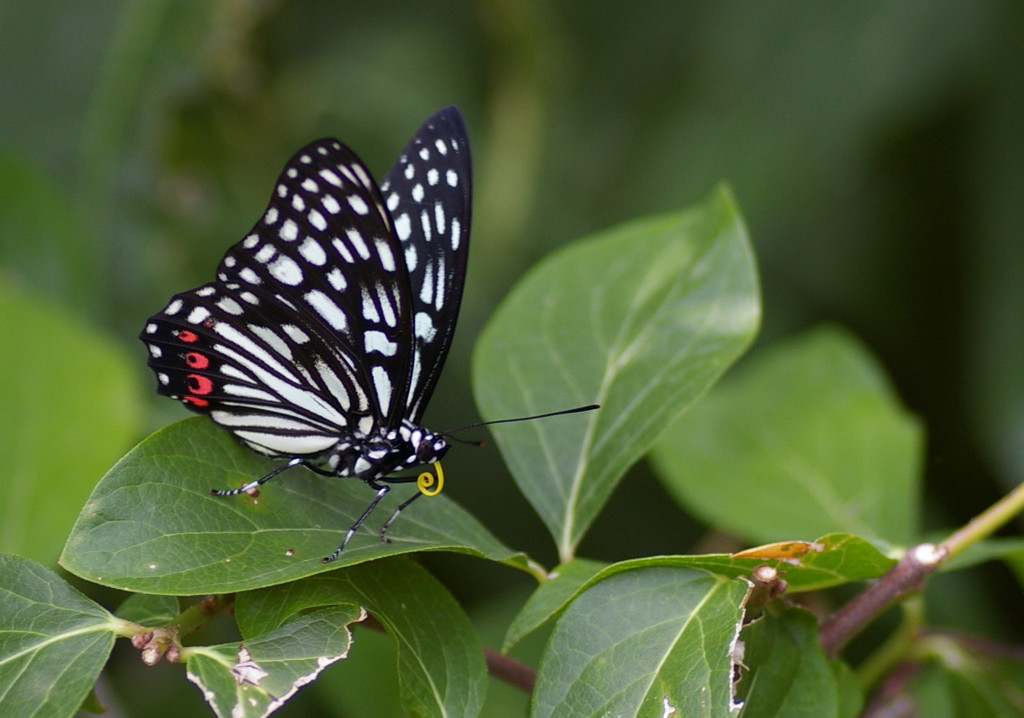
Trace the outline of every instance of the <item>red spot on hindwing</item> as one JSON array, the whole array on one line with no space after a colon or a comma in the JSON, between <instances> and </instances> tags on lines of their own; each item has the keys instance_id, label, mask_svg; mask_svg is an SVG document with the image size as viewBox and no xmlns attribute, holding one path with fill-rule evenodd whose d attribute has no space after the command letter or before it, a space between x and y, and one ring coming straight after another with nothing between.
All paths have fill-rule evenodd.
<instances>
[{"instance_id":1,"label":"red spot on hindwing","mask_svg":"<svg viewBox=\"0 0 1024 718\"><path fill-rule=\"evenodd\" d=\"M181 341L187 343L193 343L198 341L199 337L195 332L188 330L177 330L175 333L177 338Z\"/></svg>"},{"instance_id":2,"label":"red spot on hindwing","mask_svg":"<svg viewBox=\"0 0 1024 718\"><path fill-rule=\"evenodd\" d=\"M206 369L210 363L209 358L204 355L197 352L189 352L184 355L185 362L193 369Z\"/></svg>"},{"instance_id":3,"label":"red spot on hindwing","mask_svg":"<svg viewBox=\"0 0 1024 718\"><path fill-rule=\"evenodd\" d=\"M188 384L188 388L193 394L202 395L209 394L213 389L213 382L210 378L197 374L190 374L186 377Z\"/></svg>"},{"instance_id":4,"label":"red spot on hindwing","mask_svg":"<svg viewBox=\"0 0 1024 718\"><path fill-rule=\"evenodd\" d=\"M182 401L201 407L205 407L209 405L209 402L206 400L198 397L185 395L187 396L182 397Z\"/></svg>"}]
</instances>

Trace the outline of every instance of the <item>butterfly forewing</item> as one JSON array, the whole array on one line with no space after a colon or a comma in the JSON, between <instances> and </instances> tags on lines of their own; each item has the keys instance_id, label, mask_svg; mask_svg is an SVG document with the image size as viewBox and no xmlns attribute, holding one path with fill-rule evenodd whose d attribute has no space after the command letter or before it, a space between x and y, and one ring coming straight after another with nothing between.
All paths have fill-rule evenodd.
<instances>
[{"instance_id":1,"label":"butterfly forewing","mask_svg":"<svg viewBox=\"0 0 1024 718\"><path fill-rule=\"evenodd\" d=\"M429 119L401 154L381 183L381 190L400 242L412 289L412 363L407 397L408 417L416 423L428 402L439 375L453 336L460 304L467 261L471 208L471 170L469 147L462 118L454 108L446 108Z\"/></svg>"},{"instance_id":2,"label":"butterfly forewing","mask_svg":"<svg viewBox=\"0 0 1024 718\"><path fill-rule=\"evenodd\" d=\"M359 374L358 385L368 389L357 403L363 411L369 410L377 422L385 422L407 389L411 347L407 339L410 323L410 285L387 210L367 169L349 149L334 140L322 140L306 146L292 158L279 179L266 212L247 237L230 249L218 268L218 280L263 288L274 295L270 303L292 309L304 328L325 341L314 343L296 357L311 369L324 363L331 365L347 357L353 359L349 368ZM342 397L341 409L351 397Z\"/></svg>"},{"instance_id":3,"label":"butterfly forewing","mask_svg":"<svg viewBox=\"0 0 1024 718\"><path fill-rule=\"evenodd\" d=\"M212 283L175 296L165 309L151 318L143 332L160 393L180 399L192 409L208 415L259 452L303 457L344 446L352 437L398 426L405 419L416 423L444 362L457 315L468 247L470 186L468 144L458 111L448 107L423 125L386 177L383 194L354 152L335 140L318 140L299 151L287 164L276 185L267 209L248 235L227 252Z\"/></svg>"}]
</instances>

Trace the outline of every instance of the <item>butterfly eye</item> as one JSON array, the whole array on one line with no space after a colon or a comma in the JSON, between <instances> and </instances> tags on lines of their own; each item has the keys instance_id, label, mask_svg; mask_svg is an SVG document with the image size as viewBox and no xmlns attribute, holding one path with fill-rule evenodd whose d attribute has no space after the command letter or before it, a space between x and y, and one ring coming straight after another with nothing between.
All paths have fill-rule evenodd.
<instances>
[{"instance_id":1,"label":"butterfly eye","mask_svg":"<svg viewBox=\"0 0 1024 718\"><path fill-rule=\"evenodd\" d=\"M447 448L447 442L442 438L435 438L427 437L419 442L416 448L416 459L418 463L423 464L431 463L441 458L441 456Z\"/></svg>"}]
</instances>

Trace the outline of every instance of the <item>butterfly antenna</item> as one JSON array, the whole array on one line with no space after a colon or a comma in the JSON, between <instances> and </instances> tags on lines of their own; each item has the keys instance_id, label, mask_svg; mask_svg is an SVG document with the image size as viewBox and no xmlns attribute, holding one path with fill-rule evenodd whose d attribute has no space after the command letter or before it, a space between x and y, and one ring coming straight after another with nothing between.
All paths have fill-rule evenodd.
<instances>
[{"instance_id":1,"label":"butterfly antenna","mask_svg":"<svg viewBox=\"0 0 1024 718\"><path fill-rule=\"evenodd\" d=\"M566 410L562 410L534 415L479 422L452 429L441 433L444 436L449 436L454 433L475 428L497 424L528 421L550 417L584 412L599 409L600 405L596 404L592 404ZM473 444L479 442L466 441L450 437L461 443L466 443Z\"/></svg>"}]
</instances>

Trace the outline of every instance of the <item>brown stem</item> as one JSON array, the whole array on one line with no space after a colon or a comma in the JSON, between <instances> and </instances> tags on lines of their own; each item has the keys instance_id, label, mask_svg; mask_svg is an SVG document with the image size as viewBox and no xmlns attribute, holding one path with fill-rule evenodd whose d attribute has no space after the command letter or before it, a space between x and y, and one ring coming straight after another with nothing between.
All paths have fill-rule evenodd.
<instances>
[{"instance_id":1,"label":"brown stem","mask_svg":"<svg viewBox=\"0 0 1024 718\"><path fill-rule=\"evenodd\" d=\"M489 674L521 690L528 695L532 692L536 676L536 670L528 665L508 656L503 655L484 645L483 650ZM379 632L385 632L384 628L374 616L369 615L360 625Z\"/></svg>"},{"instance_id":2,"label":"brown stem","mask_svg":"<svg viewBox=\"0 0 1024 718\"><path fill-rule=\"evenodd\" d=\"M868 587L827 619L822 626L820 636L822 646L826 654L833 657L871 621L895 601L922 588L926 578L933 573L948 555L948 550L942 545L922 544L913 548L888 572L876 582Z\"/></svg>"},{"instance_id":3,"label":"brown stem","mask_svg":"<svg viewBox=\"0 0 1024 718\"><path fill-rule=\"evenodd\" d=\"M486 646L482 648L486 659L488 671L491 675L519 689L528 695L532 693L536 677L536 669L511 657L503 655Z\"/></svg>"}]
</instances>

